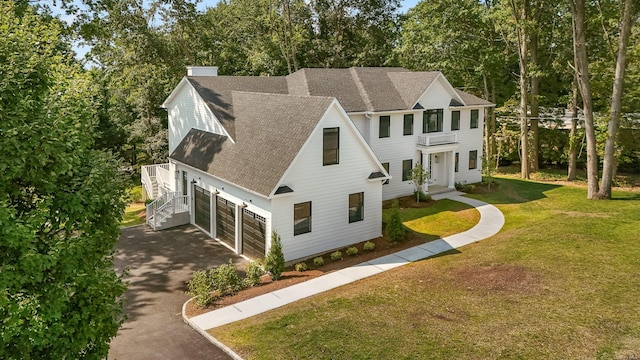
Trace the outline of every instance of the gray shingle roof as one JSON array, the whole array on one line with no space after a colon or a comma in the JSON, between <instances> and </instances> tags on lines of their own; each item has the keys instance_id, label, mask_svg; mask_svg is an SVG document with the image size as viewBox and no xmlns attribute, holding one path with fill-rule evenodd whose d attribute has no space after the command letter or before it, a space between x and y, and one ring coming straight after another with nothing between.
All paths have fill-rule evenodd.
<instances>
[{"instance_id":1,"label":"gray shingle roof","mask_svg":"<svg viewBox=\"0 0 640 360\"><path fill-rule=\"evenodd\" d=\"M219 135L192 128L172 153L171 158L199 169L220 178L268 197L273 191L289 166L333 100L332 98L243 92L233 91L228 99L234 110L235 143L225 136Z\"/></svg>"},{"instance_id":2,"label":"gray shingle roof","mask_svg":"<svg viewBox=\"0 0 640 360\"><path fill-rule=\"evenodd\" d=\"M469 106L492 106L496 104L494 104L486 100L480 98L473 95L460 90L456 89L456 91L462 99L464 103L464 105Z\"/></svg>"},{"instance_id":3,"label":"gray shingle roof","mask_svg":"<svg viewBox=\"0 0 640 360\"><path fill-rule=\"evenodd\" d=\"M275 93L284 94L288 93L286 80L282 77L260 77L238 76L198 76L196 77L187 77L188 80L196 90L232 138L235 138L234 109L234 105L231 98L233 91L242 91L262 93Z\"/></svg>"}]
</instances>

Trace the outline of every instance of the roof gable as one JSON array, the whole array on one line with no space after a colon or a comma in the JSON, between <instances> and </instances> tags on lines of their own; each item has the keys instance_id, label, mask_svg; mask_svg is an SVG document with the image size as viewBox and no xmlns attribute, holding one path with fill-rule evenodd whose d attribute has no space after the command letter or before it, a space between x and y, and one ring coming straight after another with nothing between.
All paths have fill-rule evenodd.
<instances>
[{"instance_id":1,"label":"roof gable","mask_svg":"<svg viewBox=\"0 0 640 360\"><path fill-rule=\"evenodd\" d=\"M192 129L173 152L171 158L209 173L219 178L267 197L276 189L279 181L333 101L331 98L294 96L233 91L231 95L231 101L235 109L235 144L228 137L200 130Z\"/></svg>"}]
</instances>

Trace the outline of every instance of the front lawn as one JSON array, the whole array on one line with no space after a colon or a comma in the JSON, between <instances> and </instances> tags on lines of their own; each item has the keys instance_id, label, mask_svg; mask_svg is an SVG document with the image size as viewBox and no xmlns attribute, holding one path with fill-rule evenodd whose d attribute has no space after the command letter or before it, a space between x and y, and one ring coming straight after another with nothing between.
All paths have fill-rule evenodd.
<instances>
[{"instance_id":1,"label":"front lawn","mask_svg":"<svg viewBox=\"0 0 640 360\"><path fill-rule=\"evenodd\" d=\"M511 179L499 179L500 185L495 193L472 196L493 203L502 210L506 218L505 228L496 236L443 256L421 261L342 287L247 320L211 330L211 334L247 359L290 359L299 358L328 359L411 359L418 358L451 359L520 358L525 359L640 358L640 194L627 192L614 192L614 201L587 201L585 189Z\"/></svg>"}]
</instances>

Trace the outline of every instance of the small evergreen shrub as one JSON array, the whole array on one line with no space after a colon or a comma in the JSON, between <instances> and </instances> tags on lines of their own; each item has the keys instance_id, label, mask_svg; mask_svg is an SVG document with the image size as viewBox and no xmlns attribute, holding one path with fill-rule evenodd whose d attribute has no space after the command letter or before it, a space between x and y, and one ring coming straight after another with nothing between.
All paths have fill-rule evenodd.
<instances>
[{"instance_id":1,"label":"small evergreen shrub","mask_svg":"<svg viewBox=\"0 0 640 360\"><path fill-rule=\"evenodd\" d=\"M270 249L268 254L265 260L265 270L271 274L273 280L278 280L281 276L284 270L285 264L284 257L282 249L281 239L277 232L273 231L272 234L272 241Z\"/></svg>"},{"instance_id":2,"label":"small evergreen shrub","mask_svg":"<svg viewBox=\"0 0 640 360\"><path fill-rule=\"evenodd\" d=\"M355 247L350 247L346 249L346 254L350 256L354 256L358 255L358 249Z\"/></svg>"},{"instance_id":3,"label":"small evergreen shrub","mask_svg":"<svg viewBox=\"0 0 640 360\"><path fill-rule=\"evenodd\" d=\"M265 273L261 263L258 261L251 261L247 267L246 276L244 280L244 285L247 287L258 286L261 282L261 278Z\"/></svg>"},{"instance_id":4,"label":"small evergreen shrub","mask_svg":"<svg viewBox=\"0 0 640 360\"><path fill-rule=\"evenodd\" d=\"M331 260L336 261L341 260L342 258L342 252L340 250L336 250L336 251L330 254Z\"/></svg>"},{"instance_id":5,"label":"small evergreen shrub","mask_svg":"<svg viewBox=\"0 0 640 360\"><path fill-rule=\"evenodd\" d=\"M404 240L406 235L406 231L403 225L401 220L400 215L398 208L398 201L394 200L392 203L391 215L388 223L386 227L386 234L388 238L391 242L395 242L399 241Z\"/></svg>"},{"instance_id":6,"label":"small evergreen shrub","mask_svg":"<svg viewBox=\"0 0 640 360\"><path fill-rule=\"evenodd\" d=\"M302 263L296 263L294 267L297 272L303 272L307 270L308 268L306 263L304 262L300 262Z\"/></svg>"},{"instance_id":7,"label":"small evergreen shrub","mask_svg":"<svg viewBox=\"0 0 640 360\"><path fill-rule=\"evenodd\" d=\"M234 294L238 291L244 289L244 284L230 258L229 263L214 268L209 271L209 279L213 289L217 291L220 297Z\"/></svg>"},{"instance_id":8,"label":"small evergreen shrub","mask_svg":"<svg viewBox=\"0 0 640 360\"><path fill-rule=\"evenodd\" d=\"M368 241L364 243L363 248L363 249L367 251L371 251L375 250L375 243L371 242L372 241Z\"/></svg>"},{"instance_id":9,"label":"small evergreen shrub","mask_svg":"<svg viewBox=\"0 0 640 360\"><path fill-rule=\"evenodd\" d=\"M211 295L213 289L210 282L206 271L201 270L199 271L195 271L191 280L187 284L188 289L187 294L190 296L194 297L194 303L199 306L204 307L209 305L214 300Z\"/></svg>"},{"instance_id":10,"label":"small evergreen shrub","mask_svg":"<svg viewBox=\"0 0 640 360\"><path fill-rule=\"evenodd\" d=\"M324 261L323 257L318 257L314 258L313 262L315 266L320 266L324 265Z\"/></svg>"}]
</instances>

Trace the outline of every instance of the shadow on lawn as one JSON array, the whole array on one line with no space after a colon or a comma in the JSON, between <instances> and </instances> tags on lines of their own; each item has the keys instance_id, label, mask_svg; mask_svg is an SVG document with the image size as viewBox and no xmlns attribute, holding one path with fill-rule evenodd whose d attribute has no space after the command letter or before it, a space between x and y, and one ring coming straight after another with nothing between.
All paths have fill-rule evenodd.
<instances>
[{"instance_id":1,"label":"shadow on lawn","mask_svg":"<svg viewBox=\"0 0 640 360\"><path fill-rule=\"evenodd\" d=\"M473 197L492 204L519 204L546 198L545 192L561 187L561 185L550 184L520 179L504 178L494 178L497 185L489 193L477 194L471 194Z\"/></svg>"}]
</instances>

